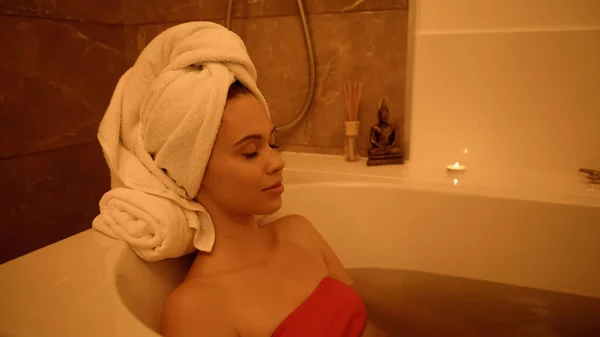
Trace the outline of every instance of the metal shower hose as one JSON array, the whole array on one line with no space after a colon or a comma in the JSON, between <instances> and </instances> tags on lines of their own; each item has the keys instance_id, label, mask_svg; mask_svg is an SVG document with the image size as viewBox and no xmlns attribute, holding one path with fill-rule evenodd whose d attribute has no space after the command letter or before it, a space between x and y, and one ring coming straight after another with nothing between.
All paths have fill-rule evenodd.
<instances>
[{"instance_id":1,"label":"metal shower hose","mask_svg":"<svg viewBox=\"0 0 600 337\"><path fill-rule=\"evenodd\" d=\"M303 104L300 110L290 122L277 127L277 131L285 131L292 128L302 120L311 106L314 95L315 87L316 83L314 54L309 30L302 0L297 0L297 4L299 11L303 29L309 65L309 88ZM227 15L225 24L226 28L230 29L232 16L233 0L228 0Z\"/></svg>"}]
</instances>

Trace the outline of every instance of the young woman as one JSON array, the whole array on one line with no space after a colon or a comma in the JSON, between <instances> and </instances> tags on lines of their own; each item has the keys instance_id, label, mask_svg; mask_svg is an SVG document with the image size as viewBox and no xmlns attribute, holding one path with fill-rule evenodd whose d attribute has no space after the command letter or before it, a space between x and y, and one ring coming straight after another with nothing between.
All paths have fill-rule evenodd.
<instances>
[{"instance_id":1,"label":"young woman","mask_svg":"<svg viewBox=\"0 0 600 337\"><path fill-rule=\"evenodd\" d=\"M209 253L199 252L184 281L169 297L163 311L161 333L166 337L202 336L207 337L249 337L253 336L304 337L370 337L384 335L368 321L365 308L359 296L351 289L352 281L334 252L306 218L298 215L289 215L260 228L255 220L255 215L275 213L282 206L283 180L282 171L285 165L274 142L274 128L263 105L238 81L230 87L220 128L196 200L206 208L214 224L216 239L213 251Z\"/></svg>"}]
</instances>

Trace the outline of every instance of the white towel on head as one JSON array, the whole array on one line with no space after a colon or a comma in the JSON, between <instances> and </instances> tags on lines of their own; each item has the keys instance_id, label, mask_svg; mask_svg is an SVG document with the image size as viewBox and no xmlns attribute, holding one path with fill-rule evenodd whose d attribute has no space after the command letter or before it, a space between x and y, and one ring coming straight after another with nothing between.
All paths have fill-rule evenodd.
<instances>
[{"instance_id":1,"label":"white towel on head","mask_svg":"<svg viewBox=\"0 0 600 337\"><path fill-rule=\"evenodd\" d=\"M268 111L266 103L256 84L256 71L243 42L236 34L219 25L208 22L189 22L169 28L154 39L142 52L133 66L120 79L98 131L98 138L111 173L111 186L114 190L107 193L100 203L100 213L93 222L93 227L109 235L123 239L130 243L142 258L150 257L154 260L189 253L195 248L210 252L214 243L214 229L208 213L194 198L200 186L221 121L229 86L237 79L259 99ZM135 205L135 222L122 214L134 209L122 206L115 217L115 206L120 198L126 204ZM130 192L120 187L146 193L136 201ZM166 234L162 236L155 235L157 226ZM190 221L192 211L200 221ZM171 215L160 216L162 211ZM153 251L141 253L143 249ZM160 241L160 237L170 239Z\"/></svg>"}]
</instances>

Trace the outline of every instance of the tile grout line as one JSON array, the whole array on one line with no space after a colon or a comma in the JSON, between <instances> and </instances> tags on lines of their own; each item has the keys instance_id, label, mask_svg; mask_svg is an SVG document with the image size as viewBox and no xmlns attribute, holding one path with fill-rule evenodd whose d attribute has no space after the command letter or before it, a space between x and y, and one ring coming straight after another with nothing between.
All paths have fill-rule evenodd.
<instances>
[{"instance_id":1,"label":"tile grout line","mask_svg":"<svg viewBox=\"0 0 600 337\"><path fill-rule=\"evenodd\" d=\"M56 152L62 150L76 147L80 146L89 145L93 143L97 143L97 140L91 140L87 141L84 141L72 144L70 144L53 148L46 149L33 151L29 152L13 154L5 157L0 157L0 162L5 161L16 159L19 159L24 157L38 155L47 153Z\"/></svg>"}]
</instances>

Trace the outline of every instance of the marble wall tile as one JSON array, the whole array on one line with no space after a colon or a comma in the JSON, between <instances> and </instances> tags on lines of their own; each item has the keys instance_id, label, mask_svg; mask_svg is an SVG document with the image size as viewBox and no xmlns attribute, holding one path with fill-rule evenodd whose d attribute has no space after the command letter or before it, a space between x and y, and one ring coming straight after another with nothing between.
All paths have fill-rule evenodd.
<instances>
[{"instance_id":1,"label":"marble wall tile","mask_svg":"<svg viewBox=\"0 0 600 337\"><path fill-rule=\"evenodd\" d=\"M0 17L0 45L12 46L4 50L0 62L0 110L3 114L0 129L2 140L1 158L71 145L95 139L98 124L104 113L118 79L129 63L124 54L123 27L12 17Z\"/></svg>"},{"instance_id":2,"label":"marble wall tile","mask_svg":"<svg viewBox=\"0 0 600 337\"><path fill-rule=\"evenodd\" d=\"M98 203L101 197L109 188L109 172L99 145L95 142L87 144L0 161L0 171L2 175L2 193L0 193L0 221L2 233L2 245L0 245L0 263L16 257L77 233L90 228L92 220L98 213Z\"/></svg>"},{"instance_id":3,"label":"marble wall tile","mask_svg":"<svg viewBox=\"0 0 600 337\"><path fill-rule=\"evenodd\" d=\"M224 20L227 10L227 0L201 0L197 1L183 0L116 0L94 1L60 0L0 0L0 15L9 15L62 20L116 24L143 24L186 21L195 20ZM304 0L305 12L310 15L316 14L407 9L409 0ZM243 18L294 15L298 14L297 0L233 0L233 18Z\"/></svg>"},{"instance_id":4,"label":"marble wall tile","mask_svg":"<svg viewBox=\"0 0 600 337\"><path fill-rule=\"evenodd\" d=\"M158 34L171 27L178 24L177 22L166 22L168 23L145 24L140 24L124 25L124 37L125 41L124 54L133 63L142 51ZM208 20L219 24L223 24L223 20Z\"/></svg>"},{"instance_id":5,"label":"marble wall tile","mask_svg":"<svg viewBox=\"0 0 600 337\"><path fill-rule=\"evenodd\" d=\"M146 0L123 0L124 19L126 23L152 23L195 20L224 20L227 10L227 0L202 0L198 1L180 0L155 0L150 2ZM407 9L409 0L304 0L305 11L309 14L337 13L350 12ZM233 18L242 18L296 15L298 11L296 0L233 0Z\"/></svg>"},{"instance_id":6,"label":"marble wall tile","mask_svg":"<svg viewBox=\"0 0 600 337\"><path fill-rule=\"evenodd\" d=\"M75 0L0 0L0 15L8 15L55 19L88 22L119 23L123 21L122 0L85 1Z\"/></svg>"},{"instance_id":7,"label":"marble wall tile","mask_svg":"<svg viewBox=\"0 0 600 337\"><path fill-rule=\"evenodd\" d=\"M177 24L178 23L160 23L156 24L143 24L139 25L137 24L124 26L124 37L125 41L123 50L126 58L130 60L130 62L134 62L142 51L151 41L154 38L163 31Z\"/></svg>"},{"instance_id":8,"label":"marble wall tile","mask_svg":"<svg viewBox=\"0 0 600 337\"><path fill-rule=\"evenodd\" d=\"M343 147L344 134L343 123L347 113L342 85L345 80L363 81L364 85L360 108L361 131L360 144L363 149L368 148L368 135L370 126L376 123L376 111L380 98L385 98L391 110L390 117L397 127L398 139L402 139L404 107L407 29L407 11L381 11L375 12L318 15L310 17L310 23L317 66L317 86L313 104L306 119L290 132L278 134L278 141L284 145L301 145L327 153ZM308 89L308 66L300 22L296 17L252 18L235 22L233 29L242 36L259 73L259 85L270 105L273 121L278 125L288 122L299 111Z\"/></svg>"}]
</instances>

